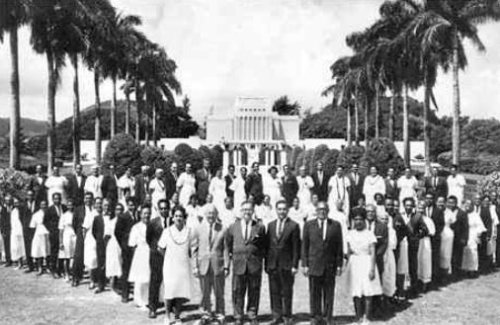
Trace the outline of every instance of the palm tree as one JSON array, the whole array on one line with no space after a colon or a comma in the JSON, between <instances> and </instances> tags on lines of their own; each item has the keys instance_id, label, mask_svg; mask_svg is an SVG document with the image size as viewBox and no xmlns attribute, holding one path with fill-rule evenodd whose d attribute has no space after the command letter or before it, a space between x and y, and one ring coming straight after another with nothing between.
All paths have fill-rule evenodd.
<instances>
[{"instance_id":1,"label":"palm tree","mask_svg":"<svg viewBox=\"0 0 500 325\"><path fill-rule=\"evenodd\" d=\"M131 94L134 90L134 83L129 80L126 80L126 81L120 88L123 92L125 94L126 100L125 124L125 130L124 130L126 134L130 134L131 109L131 101L130 96Z\"/></svg>"},{"instance_id":2,"label":"palm tree","mask_svg":"<svg viewBox=\"0 0 500 325\"><path fill-rule=\"evenodd\" d=\"M438 43L450 50L453 84L453 116L452 139L452 159L454 164L458 164L460 157L460 94L459 71L464 69L467 64L466 54L462 41L467 38L474 44L479 51L484 51L485 47L480 38L478 32L477 25L493 20L500 20L500 3L496 0L464 0L460 1L450 0L441 0L427 1L423 4L419 3L415 0L406 0L405 3L419 10L413 22L413 28L426 30L426 34L423 38L424 42L423 46L430 48L424 43Z\"/></svg>"},{"instance_id":3,"label":"palm tree","mask_svg":"<svg viewBox=\"0 0 500 325\"><path fill-rule=\"evenodd\" d=\"M3 36L5 32L9 34L11 60L12 71L11 76L11 89L12 103L10 121L10 155L9 168L19 169L20 165L20 154L19 150L20 146L20 94L19 71L18 46L18 28L28 21L29 4L27 1L11 0L2 0L0 3L0 42L3 42Z\"/></svg>"}]
</instances>

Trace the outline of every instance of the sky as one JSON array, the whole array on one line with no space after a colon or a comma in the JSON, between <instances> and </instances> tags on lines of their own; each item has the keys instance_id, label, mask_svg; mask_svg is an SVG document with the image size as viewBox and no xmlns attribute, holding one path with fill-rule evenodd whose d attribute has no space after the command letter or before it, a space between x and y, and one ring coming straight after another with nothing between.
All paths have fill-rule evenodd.
<instances>
[{"instance_id":1,"label":"sky","mask_svg":"<svg viewBox=\"0 0 500 325\"><path fill-rule=\"evenodd\" d=\"M320 94L332 82L329 67L337 58L352 53L345 43L345 37L352 32L364 29L377 19L379 6L384 0L150 0L113 0L113 5L126 14L142 15L144 22L142 29L150 39L164 46L169 56L178 63L177 76L182 85L183 93L191 99L192 107L191 113L197 119L202 119L212 108L217 115L230 111L237 96L264 96L273 100L285 94L292 100L299 102L304 109L312 108L315 112L332 100ZM478 118L500 118L500 79L500 24L491 24L479 27L480 36L487 47L487 52L481 54L466 41L469 64L467 69L460 74L462 114ZM21 96L21 113L23 117L47 120L47 67L45 57L34 53L30 47L28 28L22 28L19 37ZM8 117L10 113L10 54L7 38L0 46L0 117ZM64 70L56 101L56 119L59 121L72 115L72 84L73 72L68 62ZM440 115L452 115L452 75L441 73L435 91ZM81 108L94 104L93 81L91 73L84 66L80 70ZM101 99L108 100L111 96L111 83L106 81L101 84ZM423 96L422 91L413 94L420 101ZM125 97L119 92L119 98Z\"/></svg>"}]
</instances>

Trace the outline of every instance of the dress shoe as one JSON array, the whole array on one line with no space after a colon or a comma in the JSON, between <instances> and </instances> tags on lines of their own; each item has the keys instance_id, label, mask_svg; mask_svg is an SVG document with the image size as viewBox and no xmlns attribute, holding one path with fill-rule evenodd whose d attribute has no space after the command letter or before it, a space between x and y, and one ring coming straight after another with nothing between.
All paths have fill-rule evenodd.
<instances>
[{"instance_id":1,"label":"dress shoe","mask_svg":"<svg viewBox=\"0 0 500 325\"><path fill-rule=\"evenodd\" d=\"M280 317L280 318L273 319L273 321L269 324L271 325L275 325L284 324L284 320Z\"/></svg>"},{"instance_id":2,"label":"dress shoe","mask_svg":"<svg viewBox=\"0 0 500 325\"><path fill-rule=\"evenodd\" d=\"M122 297L121 302L124 303L128 303L128 301L129 301L127 297Z\"/></svg>"},{"instance_id":3,"label":"dress shoe","mask_svg":"<svg viewBox=\"0 0 500 325\"><path fill-rule=\"evenodd\" d=\"M6 262L4 266L7 267L11 267L12 266L12 262Z\"/></svg>"},{"instance_id":4,"label":"dress shoe","mask_svg":"<svg viewBox=\"0 0 500 325\"><path fill-rule=\"evenodd\" d=\"M293 325L293 319L289 317L285 318L284 319L284 325Z\"/></svg>"},{"instance_id":5,"label":"dress shoe","mask_svg":"<svg viewBox=\"0 0 500 325\"><path fill-rule=\"evenodd\" d=\"M103 292L104 292L104 288L97 288L94 292L95 294L99 294Z\"/></svg>"},{"instance_id":6,"label":"dress shoe","mask_svg":"<svg viewBox=\"0 0 500 325\"><path fill-rule=\"evenodd\" d=\"M252 319L251 318L250 323L252 325L258 325L259 324L256 318Z\"/></svg>"},{"instance_id":7,"label":"dress shoe","mask_svg":"<svg viewBox=\"0 0 500 325\"><path fill-rule=\"evenodd\" d=\"M155 319L157 316L156 311L152 309L149 309L149 312L148 317L152 319Z\"/></svg>"},{"instance_id":8,"label":"dress shoe","mask_svg":"<svg viewBox=\"0 0 500 325\"><path fill-rule=\"evenodd\" d=\"M28 268L28 269L23 272L25 273L29 273L34 272L34 269L32 268Z\"/></svg>"},{"instance_id":9,"label":"dress shoe","mask_svg":"<svg viewBox=\"0 0 500 325\"><path fill-rule=\"evenodd\" d=\"M54 279L59 279L60 277L60 275L56 274L58 273L52 272L51 274Z\"/></svg>"},{"instance_id":10,"label":"dress shoe","mask_svg":"<svg viewBox=\"0 0 500 325\"><path fill-rule=\"evenodd\" d=\"M240 318L239 320L235 320L235 325L243 325L243 322Z\"/></svg>"}]
</instances>

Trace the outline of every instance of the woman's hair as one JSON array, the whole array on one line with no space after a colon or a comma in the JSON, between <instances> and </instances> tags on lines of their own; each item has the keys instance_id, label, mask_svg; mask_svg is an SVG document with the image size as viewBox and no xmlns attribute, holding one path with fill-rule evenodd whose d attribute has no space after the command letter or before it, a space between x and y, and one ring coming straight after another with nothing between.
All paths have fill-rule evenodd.
<instances>
[{"instance_id":1,"label":"woman's hair","mask_svg":"<svg viewBox=\"0 0 500 325\"><path fill-rule=\"evenodd\" d=\"M277 167L273 166L271 166L268 170L269 175L273 170L277 173L278 171Z\"/></svg>"},{"instance_id":2,"label":"woman's hair","mask_svg":"<svg viewBox=\"0 0 500 325\"><path fill-rule=\"evenodd\" d=\"M182 214L184 219L186 219L187 215L185 209L181 206L177 206L173 209L172 214L173 217L177 211L180 211Z\"/></svg>"}]
</instances>

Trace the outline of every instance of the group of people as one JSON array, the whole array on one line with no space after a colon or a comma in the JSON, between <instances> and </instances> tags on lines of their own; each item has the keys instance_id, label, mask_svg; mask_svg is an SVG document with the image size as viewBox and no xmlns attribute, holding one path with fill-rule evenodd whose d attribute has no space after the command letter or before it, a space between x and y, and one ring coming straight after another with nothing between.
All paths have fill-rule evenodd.
<instances>
[{"instance_id":1,"label":"group of people","mask_svg":"<svg viewBox=\"0 0 500 325\"><path fill-rule=\"evenodd\" d=\"M212 174L209 160L205 159L202 168L194 170L188 162L179 175L177 163L172 163L168 171L158 169L151 173L149 166L142 166L140 174L134 176L129 168L118 178L114 166L108 166L106 175L96 166L87 177L79 164L73 174L62 176L56 166L47 178L39 165L26 190L26 200L6 195L0 207L0 255L5 266L15 265L37 275L50 274L55 278L63 277L74 286L79 286L86 272L90 275L89 288L100 294L108 284L127 303L133 290L133 302L154 319L164 301L166 310L166 322L179 323L183 305L192 299L196 288L201 292L202 322L218 321L223 323L226 315L224 298L226 277L232 273L231 287L234 319L238 325L246 319L256 325L263 270L268 274L273 324L292 324L293 281L300 270L309 280L311 324L332 323L335 286L343 286L352 296L356 317L364 322L404 301L451 280L490 272L499 263L498 216L498 194L493 192L464 199L465 179L452 167L450 176L445 180L434 167L431 176L419 182L408 167L398 179L394 169L389 168L386 177L379 175L376 167L371 167L367 176L360 174L356 163L349 170L337 165L334 175L327 174L321 161L310 176L305 166L296 175L285 165L280 172L272 166L266 175L261 174L259 163L253 163L249 174L246 167L241 167L237 176L235 166L229 166L225 176L220 167ZM215 297L213 309L211 298L212 291Z\"/></svg>"}]
</instances>

